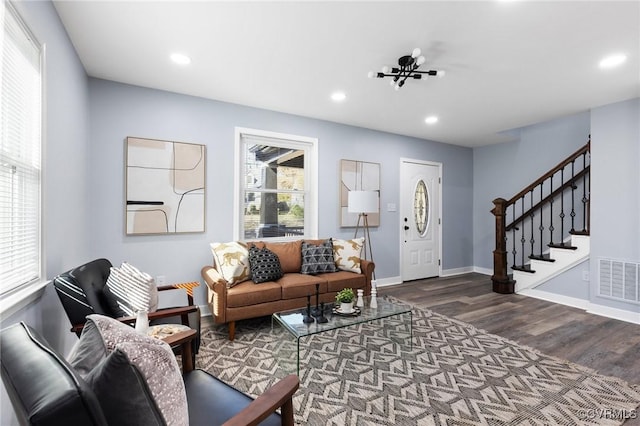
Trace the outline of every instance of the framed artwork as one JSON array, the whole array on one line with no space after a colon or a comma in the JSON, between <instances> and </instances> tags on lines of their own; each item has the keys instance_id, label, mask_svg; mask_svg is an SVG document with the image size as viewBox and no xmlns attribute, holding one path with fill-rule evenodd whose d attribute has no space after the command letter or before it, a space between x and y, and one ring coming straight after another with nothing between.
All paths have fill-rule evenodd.
<instances>
[{"instance_id":1,"label":"framed artwork","mask_svg":"<svg viewBox=\"0 0 640 426\"><path fill-rule=\"evenodd\" d=\"M378 206L380 195L380 164L369 162L341 159L340 164L340 207L341 227L356 227L358 219L358 213L350 213L348 210L348 195L349 191L374 191L378 193ZM380 213L368 213L368 223L370 227L376 226L380 226Z\"/></svg>"},{"instance_id":2,"label":"framed artwork","mask_svg":"<svg viewBox=\"0 0 640 426\"><path fill-rule=\"evenodd\" d=\"M126 195L126 235L134 235L192 233L205 231L205 145L131 137L127 137L125 150L126 160L125 175Z\"/></svg>"}]
</instances>

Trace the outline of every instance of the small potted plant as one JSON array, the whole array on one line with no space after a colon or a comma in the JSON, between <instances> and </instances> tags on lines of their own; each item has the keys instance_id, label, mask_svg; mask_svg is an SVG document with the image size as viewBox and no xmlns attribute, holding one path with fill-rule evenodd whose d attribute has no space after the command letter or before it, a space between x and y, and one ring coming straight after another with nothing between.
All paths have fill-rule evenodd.
<instances>
[{"instance_id":1,"label":"small potted plant","mask_svg":"<svg viewBox=\"0 0 640 426\"><path fill-rule=\"evenodd\" d=\"M351 313L353 310L353 305L355 297L354 292L352 288L345 288L336 294L336 300L340 305L340 313Z\"/></svg>"}]
</instances>

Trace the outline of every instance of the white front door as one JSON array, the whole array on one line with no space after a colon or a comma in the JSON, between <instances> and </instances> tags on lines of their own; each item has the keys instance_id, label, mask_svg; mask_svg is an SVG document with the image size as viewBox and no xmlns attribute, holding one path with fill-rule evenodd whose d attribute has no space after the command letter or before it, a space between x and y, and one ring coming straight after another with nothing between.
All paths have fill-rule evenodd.
<instances>
[{"instance_id":1,"label":"white front door","mask_svg":"<svg viewBox=\"0 0 640 426\"><path fill-rule=\"evenodd\" d=\"M402 254L401 271L402 280L405 281L440 276L440 238L441 220L440 216L441 182L441 164L407 159L401 159L400 202L401 250Z\"/></svg>"}]
</instances>

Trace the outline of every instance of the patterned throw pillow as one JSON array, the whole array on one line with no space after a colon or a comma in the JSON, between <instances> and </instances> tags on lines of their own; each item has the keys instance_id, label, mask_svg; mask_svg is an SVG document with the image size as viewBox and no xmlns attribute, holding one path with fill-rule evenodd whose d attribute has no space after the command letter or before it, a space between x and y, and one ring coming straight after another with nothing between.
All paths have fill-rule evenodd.
<instances>
[{"instance_id":1,"label":"patterned throw pillow","mask_svg":"<svg viewBox=\"0 0 640 426\"><path fill-rule=\"evenodd\" d=\"M335 262L332 241L330 238L318 245L302 241L302 261L301 274L316 274L321 273L336 272L337 268Z\"/></svg>"},{"instance_id":2,"label":"patterned throw pillow","mask_svg":"<svg viewBox=\"0 0 640 426\"><path fill-rule=\"evenodd\" d=\"M184 384L179 367L169 345L162 341L136 332L133 328L106 316L94 314L89 315L81 336L68 358L68 362L87 382L97 396L109 424L128 425L156 425L160 424L181 425L188 425L188 409Z\"/></svg>"},{"instance_id":3,"label":"patterned throw pillow","mask_svg":"<svg viewBox=\"0 0 640 426\"><path fill-rule=\"evenodd\" d=\"M364 238L359 238L350 240L334 239L333 242L333 249L335 264L338 269L357 273L361 273L360 261L362 248L364 243Z\"/></svg>"},{"instance_id":4,"label":"patterned throw pillow","mask_svg":"<svg viewBox=\"0 0 640 426\"><path fill-rule=\"evenodd\" d=\"M227 243L210 243L215 262L215 268L222 276L226 280L228 288L247 280L251 278L249 258L249 254L246 244L239 242L231 242Z\"/></svg>"},{"instance_id":5,"label":"patterned throw pillow","mask_svg":"<svg viewBox=\"0 0 640 426\"><path fill-rule=\"evenodd\" d=\"M143 310L150 312L156 311L158 306L158 290L154 279L148 274L142 272L128 263L124 262L120 267L111 267L109 276L105 285L103 292L111 309L116 316L135 316L138 311Z\"/></svg>"},{"instance_id":6,"label":"patterned throw pillow","mask_svg":"<svg viewBox=\"0 0 640 426\"><path fill-rule=\"evenodd\" d=\"M252 245L249 250L249 260L251 271L252 280L256 283L260 283L264 282L277 280L283 276L282 270L278 256L270 250L265 247L260 249Z\"/></svg>"}]
</instances>

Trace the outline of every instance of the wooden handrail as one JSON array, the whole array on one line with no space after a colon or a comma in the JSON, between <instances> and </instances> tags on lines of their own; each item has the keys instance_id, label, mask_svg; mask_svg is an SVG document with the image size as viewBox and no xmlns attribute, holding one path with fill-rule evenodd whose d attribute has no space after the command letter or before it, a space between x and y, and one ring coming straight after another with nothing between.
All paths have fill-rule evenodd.
<instances>
[{"instance_id":1,"label":"wooden handrail","mask_svg":"<svg viewBox=\"0 0 640 426\"><path fill-rule=\"evenodd\" d=\"M524 195L526 194L556 173L562 169L568 164L578 158L582 155L590 151L590 140L588 143L579 149L559 163L553 168L517 194L507 201L507 207L513 204Z\"/></svg>"},{"instance_id":2,"label":"wooden handrail","mask_svg":"<svg viewBox=\"0 0 640 426\"><path fill-rule=\"evenodd\" d=\"M539 209L542 206L547 203L550 199L555 197L564 191L568 187L572 185L580 179L586 174L590 172L590 166L586 166L583 170L578 173L572 178L570 179L561 186L548 195L542 200L537 203L506 226L505 231L509 231L514 228L517 224L521 222L534 211Z\"/></svg>"}]
</instances>

